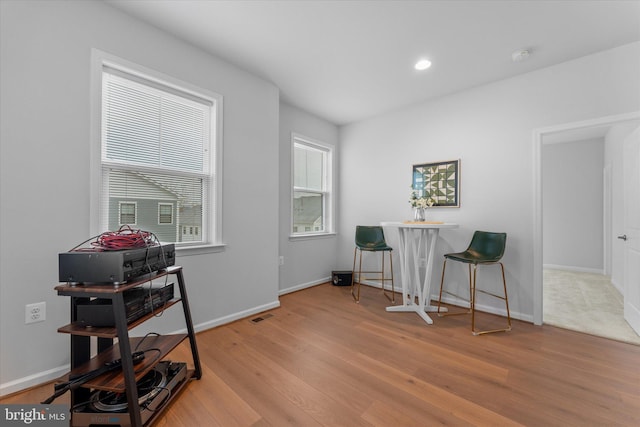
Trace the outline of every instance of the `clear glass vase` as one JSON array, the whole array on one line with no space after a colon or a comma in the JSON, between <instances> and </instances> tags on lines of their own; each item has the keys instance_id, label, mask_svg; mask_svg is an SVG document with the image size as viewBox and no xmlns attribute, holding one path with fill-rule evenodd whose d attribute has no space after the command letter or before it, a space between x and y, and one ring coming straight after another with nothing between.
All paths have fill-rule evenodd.
<instances>
[{"instance_id":1,"label":"clear glass vase","mask_svg":"<svg viewBox=\"0 0 640 427\"><path fill-rule=\"evenodd\" d=\"M415 207L414 210L414 221L418 222L422 222L425 221L425 209L423 208Z\"/></svg>"}]
</instances>

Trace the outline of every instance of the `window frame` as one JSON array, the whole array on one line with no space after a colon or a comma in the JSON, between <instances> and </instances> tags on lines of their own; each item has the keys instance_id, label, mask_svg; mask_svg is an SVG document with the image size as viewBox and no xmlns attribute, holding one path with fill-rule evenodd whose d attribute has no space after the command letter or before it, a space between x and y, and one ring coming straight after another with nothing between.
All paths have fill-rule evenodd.
<instances>
[{"instance_id":1,"label":"window frame","mask_svg":"<svg viewBox=\"0 0 640 427\"><path fill-rule=\"evenodd\" d=\"M138 216L137 202L133 201L119 201L118 204L118 219L119 225L136 225ZM133 213L134 221L132 222L123 222L122 219L122 206L124 205L133 205Z\"/></svg>"},{"instance_id":2,"label":"window frame","mask_svg":"<svg viewBox=\"0 0 640 427\"><path fill-rule=\"evenodd\" d=\"M165 202L158 202L158 225L166 226L167 225L173 225L174 223L174 205L173 203ZM161 222L161 207L164 207L162 206L166 206L170 207L170 217L171 221L169 222Z\"/></svg>"},{"instance_id":3,"label":"window frame","mask_svg":"<svg viewBox=\"0 0 640 427\"><path fill-rule=\"evenodd\" d=\"M335 160L334 146L330 144L293 132L291 134L291 167L290 224L289 231L291 240L300 239L329 236L335 234L335 170L334 166ZM297 145L306 147L310 149L323 152L322 190L319 190L295 186L295 150ZM294 231L294 201L295 193L299 191L318 194L321 194L323 198L323 211L322 215L324 227L324 230L318 231L311 229L308 231Z\"/></svg>"},{"instance_id":4,"label":"window frame","mask_svg":"<svg viewBox=\"0 0 640 427\"><path fill-rule=\"evenodd\" d=\"M91 49L91 104L90 187L90 235L98 235L106 231L107 223L106 219L108 212L104 212L102 203L106 188L102 175L103 162L102 155L103 148L102 139L102 105L103 69L107 67L151 82L151 86L158 85L196 97L206 100L212 104L210 117L208 161L209 165L209 189L202 195L208 211L208 217L202 219L202 242L175 242L176 250L187 251L194 254L221 251L225 246L222 239L222 174L223 96L212 91L199 87L143 66L96 49ZM175 223L176 212L172 210L172 219ZM167 168L167 173L174 172Z\"/></svg>"}]
</instances>

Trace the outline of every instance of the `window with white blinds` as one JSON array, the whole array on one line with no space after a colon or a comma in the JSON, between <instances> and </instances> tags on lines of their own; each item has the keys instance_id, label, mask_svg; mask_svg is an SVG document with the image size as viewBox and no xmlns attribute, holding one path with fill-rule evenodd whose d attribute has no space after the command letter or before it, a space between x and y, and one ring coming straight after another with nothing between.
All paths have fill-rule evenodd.
<instances>
[{"instance_id":1,"label":"window with white blinds","mask_svg":"<svg viewBox=\"0 0 640 427\"><path fill-rule=\"evenodd\" d=\"M160 241L179 245L207 244L214 243L215 203L215 118L216 100L161 82L157 79L130 73L104 65L102 71L101 172L102 176L101 221L104 230L114 231L122 226L125 219L135 221L135 228L153 232ZM203 232L196 234L183 232L194 227Z\"/></svg>"},{"instance_id":2,"label":"window with white blinds","mask_svg":"<svg viewBox=\"0 0 640 427\"><path fill-rule=\"evenodd\" d=\"M292 169L293 173L292 180L292 236L332 233L333 202L332 197L332 176L333 150L331 146L294 134L292 138Z\"/></svg>"}]
</instances>

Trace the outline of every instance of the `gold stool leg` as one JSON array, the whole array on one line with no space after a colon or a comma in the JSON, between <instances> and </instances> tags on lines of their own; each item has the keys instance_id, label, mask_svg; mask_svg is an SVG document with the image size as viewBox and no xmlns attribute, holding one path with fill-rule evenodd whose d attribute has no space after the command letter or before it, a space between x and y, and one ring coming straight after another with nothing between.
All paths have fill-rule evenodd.
<instances>
[{"instance_id":1,"label":"gold stool leg","mask_svg":"<svg viewBox=\"0 0 640 427\"><path fill-rule=\"evenodd\" d=\"M500 263L503 281L504 295L505 302L507 314L508 327L508 331L512 330L511 329L511 320L509 307L508 298L507 292L505 275L503 263L501 261Z\"/></svg>"},{"instance_id":2,"label":"gold stool leg","mask_svg":"<svg viewBox=\"0 0 640 427\"><path fill-rule=\"evenodd\" d=\"M393 268L392 255L392 251L389 251L389 260L391 275L392 293L392 297L391 301L395 304L395 297L394 278Z\"/></svg>"},{"instance_id":3,"label":"gold stool leg","mask_svg":"<svg viewBox=\"0 0 640 427\"><path fill-rule=\"evenodd\" d=\"M463 301L466 301L465 298L452 292L444 291L444 280L447 262L447 259L445 258L443 265L438 303L437 315L440 317L460 315L472 313L470 307L467 311L445 312L441 312L442 296L443 292L453 296ZM471 303L472 294L470 294L468 303ZM469 279L471 281L471 275L470 274ZM471 282L470 281L470 288L471 290Z\"/></svg>"},{"instance_id":4,"label":"gold stool leg","mask_svg":"<svg viewBox=\"0 0 640 427\"><path fill-rule=\"evenodd\" d=\"M476 291L477 264L473 264L473 280L470 284L471 298L471 315L472 319L471 326L471 330L474 335L477 335L475 329L475 313ZM470 273L470 281L471 279L471 265L469 265Z\"/></svg>"},{"instance_id":5,"label":"gold stool leg","mask_svg":"<svg viewBox=\"0 0 640 427\"><path fill-rule=\"evenodd\" d=\"M361 267L362 253L360 253L360 270L358 273L358 288L357 297L354 291L354 289L356 281L356 273L355 268L358 249L357 246L354 250L354 258L352 271L351 294L354 299L358 304L359 302L359 288L361 271Z\"/></svg>"},{"instance_id":6,"label":"gold stool leg","mask_svg":"<svg viewBox=\"0 0 640 427\"><path fill-rule=\"evenodd\" d=\"M442 271L440 288L439 295L438 305L437 314L441 317L442 315L440 311L441 307L443 289L443 285L444 281L447 260L445 257L444 261Z\"/></svg>"},{"instance_id":7,"label":"gold stool leg","mask_svg":"<svg viewBox=\"0 0 640 427\"><path fill-rule=\"evenodd\" d=\"M381 277L380 282L383 294L384 295L389 299L390 298L386 295L385 282L385 256L384 252L381 252L382 263L381 266Z\"/></svg>"},{"instance_id":8,"label":"gold stool leg","mask_svg":"<svg viewBox=\"0 0 640 427\"><path fill-rule=\"evenodd\" d=\"M480 291L486 293L494 297L505 300L505 302L507 313L507 327L505 328L489 330L479 331L475 330L474 316L475 310L472 310L472 334L476 336L479 335L497 332L507 332L511 331L511 319L509 310L505 276L503 262L496 262L500 265L503 281L504 297L484 291ZM475 307L476 279L476 265L474 265L474 281L473 285L474 289L474 305Z\"/></svg>"},{"instance_id":9,"label":"gold stool leg","mask_svg":"<svg viewBox=\"0 0 640 427\"><path fill-rule=\"evenodd\" d=\"M392 255L391 251L383 251L382 254L382 266L381 279L380 281L382 288L383 293L387 299L393 303L395 303L395 293L393 277L393 272ZM391 276L390 279L387 279L385 273L385 252L387 252L389 255L390 272ZM392 289L391 296L388 295L385 288L385 281L391 281Z\"/></svg>"}]
</instances>

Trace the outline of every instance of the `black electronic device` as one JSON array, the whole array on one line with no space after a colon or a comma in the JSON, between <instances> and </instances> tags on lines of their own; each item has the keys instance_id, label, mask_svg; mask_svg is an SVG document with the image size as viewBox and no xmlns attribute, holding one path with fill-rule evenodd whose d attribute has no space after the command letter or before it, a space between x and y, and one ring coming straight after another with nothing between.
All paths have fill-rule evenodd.
<instances>
[{"instance_id":1,"label":"black electronic device","mask_svg":"<svg viewBox=\"0 0 640 427\"><path fill-rule=\"evenodd\" d=\"M55 384L54 389L54 394L42 402L42 404L50 404L58 397L70 390L76 389L91 380L105 373L121 368L122 364L121 358L106 363L102 366L91 371L81 374L69 375L69 381ZM138 364L144 360L145 356L144 351L137 351L132 354L132 360L134 364Z\"/></svg>"},{"instance_id":2,"label":"black electronic device","mask_svg":"<svg viewBox=\"0 0 640 427\"><path fill-rule=\"evenodd\" d=\"M137 383L141 422L145 424L155 412L159 410L167 400L178 385L185 381L187 373L186 364L181 362L162 361L140 379ZM101 390L96 390L91 395L89 401L73 409L71 427L84 427L110 425L125 427L131 427L131 421L128 409L126 393L118 393Z\"/></svg>"},{"instance_id":3,"label":"black electronic device","mask_svg":"<svg viewBox=\"0 0 640 427\"><path fill-rule=\"evenodd\" d=\"M332 271L332 284L336 286L350 286L352 282L352 271Z\"/></svg>"},{"instance_id":4,"label":"black electronic device","mask_svg":"<svg viewBox=\"0 0 640 427\"><path fill-rule=\"evenodd\" d=\"M123 297L125 305L125 312L127 323L134 321L147 314L153 311L158 310L174 297L174 283L162 284L151 284L151 287L139 287L127 290L123 292ZM115 323L114 312L111 299L94 299L92 300L79 302L77 305L77 315L76 322L82 325L90 327L114 327Z\"/></svg>"},{"instance_id":5,"label":"black electronic device","mask_svg":"<svg viewBox=\"0 0 640 427\"><path fill-rule=\"evenodd\" d=\"M163 269L175 264L175 244L165 244L133 249L117 250L107 250L92 248L77 249L59 254L59 282L86 284L121 284L149 273L152 273Z\"/></svg>"}]
</instances>

